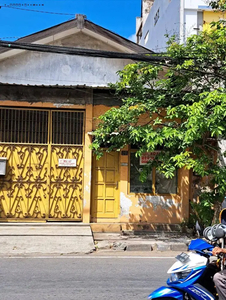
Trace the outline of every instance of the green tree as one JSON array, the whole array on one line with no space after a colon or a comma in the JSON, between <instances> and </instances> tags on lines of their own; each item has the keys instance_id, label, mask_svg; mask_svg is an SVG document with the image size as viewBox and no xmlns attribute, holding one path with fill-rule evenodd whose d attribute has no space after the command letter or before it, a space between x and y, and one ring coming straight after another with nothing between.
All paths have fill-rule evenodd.
<instances>
[{"instance_id":1,"label":"green tree","mask_svg":"<svg viewBox=\"0 0 226 300\"><path fill-rule=\"evenodd\" d=\"M149 63L141 62L127 65L123 70L118 72L120 80L110 87L116 89L116 94L122 101L122 105L118 108L112 108L99 118L99 124L96 130L92 148L98 157L102 156L101 149L102 145L108 146L108 151L118 151L128 144L134 144L138 146L137 154L139 157L142 153L154 151L161 148L162 150L147 166L141 175L140 180L145 181L149 169L154 167L169 178L174 176L176 169L184 167L191 170L201 177L206 176L211 179L208 186L202 190L201 198L201 205L192 207L201 218L205 225L211 222L213 215L213 207L218 207L226 192L226 168L217 162L221 153L218 141L226 139L226 92L225 88L226 78L226 28L223 21L213 23L210 30L188 38L185 45L179 45L174 37L169 39L167 51L164 62ZM148 120L145 125L139 122L142 116L149 116ZM221 1L214 1L214 8L219 8Z\"/></svg>"},{"instance_id":2,"label":"green tree","mask_svg":"<svg viewBox=\"0 0 226 300\"><path fill-rule=\"evenodd\" d=\"M224 0L210 0L209 3L209 5L211 5L213 9L224 11L226 10L226 1Z\"/></svg>"}]
</instances>

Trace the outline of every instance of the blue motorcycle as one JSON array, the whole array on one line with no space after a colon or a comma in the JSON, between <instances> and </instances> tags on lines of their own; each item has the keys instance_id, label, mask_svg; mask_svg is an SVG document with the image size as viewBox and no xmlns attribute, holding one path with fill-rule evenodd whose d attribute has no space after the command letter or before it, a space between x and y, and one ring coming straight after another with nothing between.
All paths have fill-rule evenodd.
<instances>
[{"instance_id":1,"label":"blue motorcycle","mask_svg":"<svg viewBox=\"0 0 226 300\"><path fill-rule=\"evenodd\" d=\"M214 285L213 278L214 274L224 268L224 258L221 254L218 257L212 256L212 250L215 246L224 247L224 242L226 234L226 225L222 224L218 224L211 227L206 228L203 233L204 236L209 242L203 239L192 240L188 248L188 253L182 253L176 257L177 260L168 271L169 277L167 281L167 286L160 287L149 295L148 299L159 300L195 300L193 299L202 300L214 300L218 299L216 290Z\"/></svg>"}]
</instances>

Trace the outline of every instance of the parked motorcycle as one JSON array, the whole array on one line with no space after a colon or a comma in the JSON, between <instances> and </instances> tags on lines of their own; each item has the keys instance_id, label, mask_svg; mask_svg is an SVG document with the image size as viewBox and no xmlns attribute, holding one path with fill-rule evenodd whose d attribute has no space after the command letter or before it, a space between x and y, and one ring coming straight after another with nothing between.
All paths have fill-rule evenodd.
<instances>
[{"instance_id":1,"label":"parked motorcycle","mask_svg":"<svg viewBox=\"0 0 226 300\"><path fill-rule=\"evenodd\" d=\"M167 286L160 287L149 295L148 299L159 300L195 300L193 299L202 300L213 300L218 299L216 290L214 285L213 278L214 274L224 268L224 258L222 254L217 257L212 255L212 250L215 246L224 247L226 234L226 224L218 224L204 229L203 234L206 240L198 238L199 239L192 240L188 248L189 252L187 253L182 253L176 257L177 260L168 271L169 277L167 281Z\"/></svg>"}]
</instances>

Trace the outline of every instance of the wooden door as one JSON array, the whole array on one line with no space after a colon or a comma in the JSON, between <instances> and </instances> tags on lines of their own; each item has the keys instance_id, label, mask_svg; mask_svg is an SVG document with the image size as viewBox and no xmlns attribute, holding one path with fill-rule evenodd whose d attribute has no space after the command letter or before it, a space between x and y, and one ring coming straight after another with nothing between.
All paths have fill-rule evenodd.
<instances>
[{"instance_id":1,"label":"wooden door","mask_svg":"<svg viewBox=\"0 0 226 300\"><path fill-rule=\"evenodd\" d=\"M119 162L119 157L118 152L112 152L110 153L104 152L104 155L99 160L93 159L93 169L92 192L92 216L95 218L114 218L118 217L119 211L119 186L118 188L119 172L118 168Z\"/></svg>"}]
</instances>

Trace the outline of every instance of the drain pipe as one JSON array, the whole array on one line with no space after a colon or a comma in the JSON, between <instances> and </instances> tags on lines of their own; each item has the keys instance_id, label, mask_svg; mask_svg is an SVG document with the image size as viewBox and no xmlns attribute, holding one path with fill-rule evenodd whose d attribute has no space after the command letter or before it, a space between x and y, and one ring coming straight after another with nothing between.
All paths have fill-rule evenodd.
<instances>
[{"instance_id":1,"label":"drain pipe","mask_svg":"<svg viewBox=\"0 0 226 300\"><path fill-rule=\"evenodd\" d=\"M185 19L184 21L185 17L184 19L185 11L184 13L185 3L184 4L185 0L180 0L180 44L184 44L185 42L185 21L184 23Z\"/></svg>"}]
</instances>

